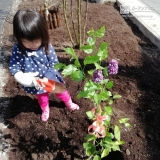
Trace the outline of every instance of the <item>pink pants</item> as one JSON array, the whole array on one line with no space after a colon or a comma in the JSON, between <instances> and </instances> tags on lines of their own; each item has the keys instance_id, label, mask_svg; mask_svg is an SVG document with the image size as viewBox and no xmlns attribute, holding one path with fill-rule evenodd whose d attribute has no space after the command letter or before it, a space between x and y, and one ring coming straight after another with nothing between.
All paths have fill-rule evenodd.
<instances>
[{"instance_id":1,"label":"pink pants","mask_svg":"<svg viewBox=\"0 0 160 160\"><path fill-rule=\"evenodd\" d=\"M41 108L43 108L47 106L49 102L48 103L49 99L49 96L47 91L46 93L40 94L36 94L38 101L39 104Z\"/></svg>"}]
</instances>

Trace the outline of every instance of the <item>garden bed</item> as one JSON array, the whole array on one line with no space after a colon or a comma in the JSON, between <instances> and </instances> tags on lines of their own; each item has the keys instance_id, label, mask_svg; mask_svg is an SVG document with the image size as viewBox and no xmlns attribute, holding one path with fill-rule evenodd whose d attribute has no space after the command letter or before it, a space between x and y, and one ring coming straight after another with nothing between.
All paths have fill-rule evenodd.
<instances>
[{"instance_id":1,"label":"garden bed","mask_svg":"<svg viewBox=\"0 0 160 160\"><path fill-rule=\"evenodd\" d=\"M129 129L121 128L122 134L120 138L126 142L121 148L121 152L113 152L104 160L139 160L157 160L160 155L160 128L159 124L160 120L160 90L159 51L139 30L130 20L122 18L116 4L108 3L102 5L94 3L89 3L87 27L87 31L93 28L96 30L102 26L106 27L106 35L100 41L104 41L109 43L109 56L104 65L112 58L118 59L119 65L119 71L117 75L109 77L114 83L113 92L120 94L123 98L116 100L113 107L114 113L112 123L116 122L119 118L126 117L130 118L130 122L133 127ZM81 108L77 111L71 111L66 108L62 102L55 98L53 94L50 95L50 106L51 112L49 120L46 124L40 120L41 110L34 96L26 94L17 84L8 71L9 77L8 81L3 89L6 96L5 98L1 97L1 101L2 111L5 121L8 126L4 133L4 137L8 140L11 146L9 154L11 160L33 160L64 160L76 160L85 159L85 155L82 144L87 133L87 128L90 123L87 118L85 112L91 109L93 105L89 100L76 98L77 93L82 90L83 83L72 82L69 78L65 78L66 85L74 100ZM49 30L51 41L56 50L60 62L69 64L69 58L62 49L71 45L63 19L62 25L55 29ZM10 52L14 42L12 35L12 24L6 21L3 34L3 48ZM43 4L43 0L28 0L20 3L19 8L27 7L30 8L36 8L38 5ZM77 50L76 52L80 59L84 59L84 54ZM9 63L9 54L5 59ZM87 2L83 1L83 5Z\"/></svg>"}]
</instances>

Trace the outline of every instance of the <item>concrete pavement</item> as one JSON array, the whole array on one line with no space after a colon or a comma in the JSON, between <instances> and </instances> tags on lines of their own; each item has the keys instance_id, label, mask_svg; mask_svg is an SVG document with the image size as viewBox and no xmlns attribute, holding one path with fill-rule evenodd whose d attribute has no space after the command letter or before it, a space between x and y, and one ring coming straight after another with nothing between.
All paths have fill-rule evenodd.
<instances>
[{"instance_id":1,"label":"concrete pavement","mask_svg":"<svg viewBox=\"0 0 160 160\"><path fill-rule=\"evenodd\" d=\"M125 18L130 18L139 28L144 35L150 39L152 43L154 43L160 50L160 15L156 12L155 12L153 7L151 6L146 5L146 4L139 0L117 0L117 2L120 8L120 14ZM144 0L142 1L146 1L148 0ZM160 5L160 2L159 3Z\"/></svg>"},{"instance_id":2,"label":"concrete pavement","mask_svg":"<svg viewBox=\"0 0 160 160\"><path fill-rule=\"evenodd\" d=\"M153 7L154 11L158 13L159 15L160 13L160 1L158 0L141 0L143 3L150 7Z\"/></svg>"},{"instance_id":3,"label":"concrete pavement","mask_svg":"<svg viewBox=\"0 0 160 160\"><path fill-rule=\"evenodd\" d=\"M3 30L3 26L5 22L7 16L12 6L13 2L13 0L0 0L0 36ZM1 41L1 37L0 39Z\"/></svg>"}]
</instances>

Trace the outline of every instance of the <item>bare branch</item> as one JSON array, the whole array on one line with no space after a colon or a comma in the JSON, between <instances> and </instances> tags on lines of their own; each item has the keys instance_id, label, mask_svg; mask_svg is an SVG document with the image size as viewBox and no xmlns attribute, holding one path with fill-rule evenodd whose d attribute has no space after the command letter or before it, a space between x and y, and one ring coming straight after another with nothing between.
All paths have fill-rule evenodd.
<instances>
[{"instance_id":1,"label":"bare branch","mask_svg":"<svg viewBox=\"0 0 160 160\"><path fill-rule=\"evenodd\" d=\"M78 46L81 47L81 0L78 0L77 7L78 23L78 34L79 42Z\"/></svg>"},{"instance_id":2,"label":"bare branch","mask_svg":"<svg viewBox=\"0 0 160 160\"><path fill-rule=\"evenodd\" d=\"M82 44L84 44L85 36L86 30L87 20L88 6L88 0L86 2L85 18L85 23L84 24L83 33Z\"/></svg>"},{"instance_id":3,"label":"bare branch","mask_svg":"<svg viewBox=\"0 0 160 160\"><path fill-rule=\"evenodd\" d=\"M76 33L74 20L73 15L73 0L71 0L71 15L72 25L74 32L74 33L76 40L76 45L78 42L78 38Z\"/></svg>"},{"instance_id":4,"label":"bare branch","mask_svg":"<svg viewBox=\"0 0 160 160\"><path fill-rule=\"evenodd\" d=\"M63 6L64 18L66 26L70 39L73 46L74 48L74 44L70 31L67 18L66 13L66 0L62 0L63 2Z\"/></svg>"}]
</instances>

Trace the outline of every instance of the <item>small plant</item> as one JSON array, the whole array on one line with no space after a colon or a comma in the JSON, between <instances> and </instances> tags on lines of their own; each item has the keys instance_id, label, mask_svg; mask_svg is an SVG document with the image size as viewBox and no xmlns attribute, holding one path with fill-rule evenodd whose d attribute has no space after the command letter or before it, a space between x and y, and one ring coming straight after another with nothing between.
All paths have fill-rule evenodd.
<instances>
[{"instance_id":1,"label":"small plant","mask_svg":"<svg viewBox=\"0 0 160 160\"><path fill-rule=\"evenodd\" d=\"M108 57L108 43L104 42L100 44L99 48L96 47L96 42L97 38L103 37L105 33L105 27L103 26L96 31L92 30L88 31L88 36L87 42L88 44L80 47L80 49L86 53L86 57L84 59L83 64L81 64L73 49L74 48L65 48L65 52L70 55L72 60L73 64L66 65L62 63L57 64L54 68L62 69L62 73L64 77L69 75L71 79L78 82L84 80L85 82L83 91L80 91L77 96L77 98L86 98L90 99L93 103L93 108L89 111L85 112L90 120L91 120L91 124L88 128L88 133L85 138L85 142L83 145L89 160L91 159L95 160L99 160L102 158L107 156L111 151L115 151L120 150L120 145L124 144L120 137L120 128L119 124L123 124L127 127L132 127L128 122L130 118L121 118L117 124L111 124L111 118L113 115L113 110L112 105L116 99L121 98L120 94L112 94L111 90L114 84L112 80L111 82L108 77L111 74L118 74L118 62L114 59L110 60L108 65L104 66L101 65L102 61ZM95 69L87 69L87 65L93 65Z\"/></svg>"}]
</instances>

